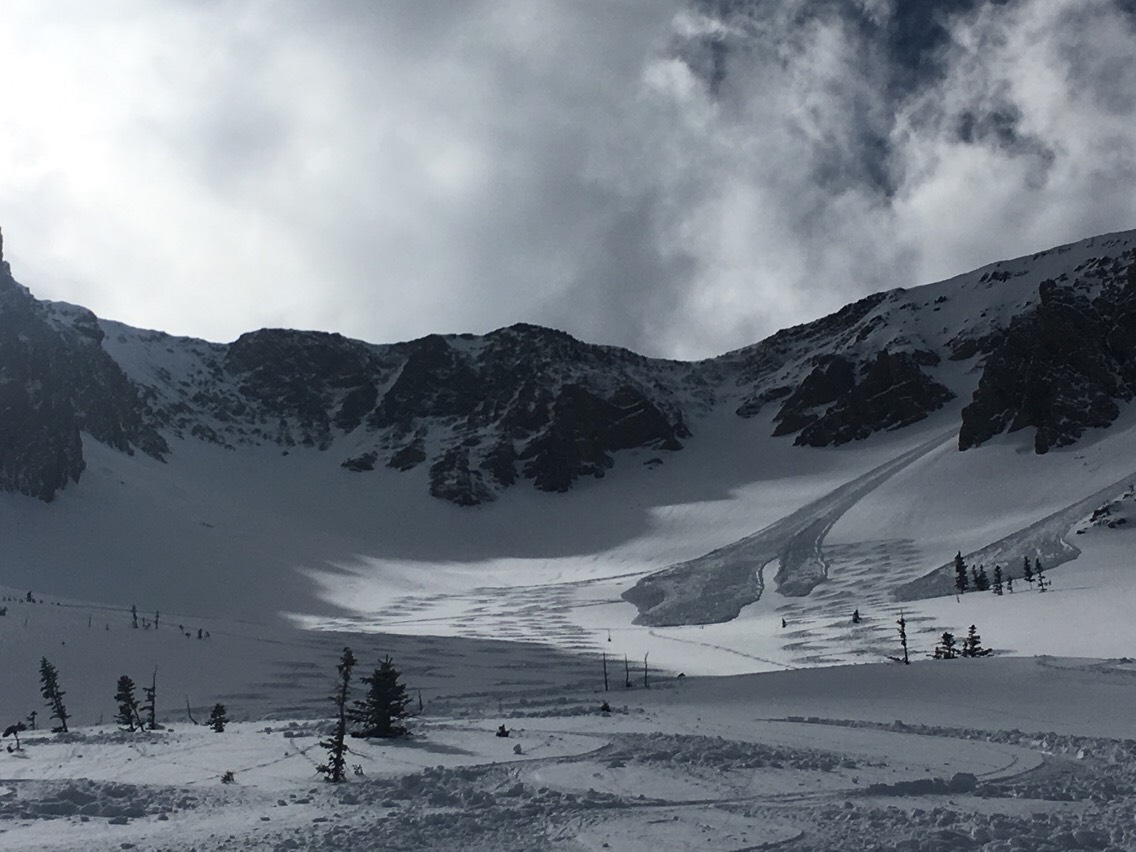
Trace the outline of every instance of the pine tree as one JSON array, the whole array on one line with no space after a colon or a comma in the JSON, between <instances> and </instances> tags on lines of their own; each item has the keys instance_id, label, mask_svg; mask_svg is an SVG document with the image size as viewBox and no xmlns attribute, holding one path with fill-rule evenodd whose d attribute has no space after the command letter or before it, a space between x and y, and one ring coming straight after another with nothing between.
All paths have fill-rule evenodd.
<instances>
[{"instance_id":1,"label":"pine tree","mask_svg":"<svg viewBox=\"0 0 1136 852\"><path fill-rule=\"evenodd\" d=\"M114 698L118 705L118 711L114 718L117 723L131 732L141 725L137 700L135 696L135 684L129 676L124 674L118 679L117 688Z\"/></svg>"},{"instance_id":2,"label":"pine tree","mask_svg":"<svg viewBox=\"0 0 1136 852\"><path fill-rule=\"evenodd\" d=\"M993 594L1000 596L1003 594L1003 575L1001 567L999 565L995 565L994 569Z\"/></svg>"},{"instance_id":3,"label":"pine tree","mask_svg":"<svg viewBox=\"0 0 1136 852\"><path fill-rule=\"evenodd\" d=\"M1013 576L1007 576L1006 581L1006 589L1009 593L1013 594Z\"/></svg>"},{"instance_id":4,"label":"pine tree","mask_svg":"<svg viewBox=\"0 0 1136 852\"><path fill-rule=\"evenodd\" d=\"M852 618L852 624L859 624L861 621L861 617L858 608L856 608L853 613Z\"/></svg>"},{"instance_id":5,"label":"pine tree","mask_svg":"<svg viewBox=\"0 0 1136 852\"><path fill-rule=\"evenodd\" d=\"M901 658L892 657L891 659L904 664L909 664L908 647L906 629L906 621L902 610L901 614L897 622L901 646L903 654Z\"/></svg>"},{"instance_id":6,"label":"pine tree","mask_svg":"<svg viewBox=\"0 0 1136 852\"><path fill-rule=\"evenodd\" d=\"M984 565L980 565L977 575L975 586L976 590L984 592L989 590L990 586L990 582Z\"/></svg>"},{"instance_id":7,"label":"pine tree","mask_svg":"<svg viewBox=\"0 0 1136 852\"><path fill-rule=\"evenodd\" d=\"M19 733L27 730L27 726L21 721L11 725L4 729L2 736L4 738L9 736L13 736L15 740L15 744L14 751L18 752L22 750L19 738ZM13 751L12 746L7 749Z\"/></svg>"},{"instance_id":8,"label":"pine tree","mask_svg":"<svg viewBox=\"0 0 1136 852\"><path fill-rule=\"evenodd\" d=\"M229 720L225 706L220 703L216 703L207 722L214 732L223 732Z\"/></svg>"},{"instance_id":9,"label":"pine tree","mask_svg":"<svg viewBox=\"0 0 1136 852\"><path fill-rule=\"evenodd\" d=\"M981 648L981 638L977 633L976 626L972 624L969 628L967 636L964 640L961 656L966 657L976 657L989 655L992 652L988 649Z\"/></svg>"},{"instance_id":10,"label":"pine tree","mask_svg":"<svg viewBox=\"0 0 1136 852\"><path fill-rule=\"evenodd\" d=\"M406 707L410 704L405 685L399 682L400 673L395 667L391 658L387 656L373 674L361 680L370 687L364 700L355 702L349 717L362 726L361 730L353 735L366 738L377 737L387 738L404 736L408 729L398 721L407 716Z\"/></svg>"},{"instance_id":11,"label":"pine tree","mask_svg":"<svg viewBox=\"0 0 1136 852\"><path fill-rule=\"evenodd\" d=\"M934 659L955 659L958 655L955 638L953 634L949 632L944 632L941 637L939 644L935 647L933 655Z\"/></svg>"},{"instance_id":12,"label":"pine tree","mask_svg":"<svg viewBox=\"0 0 1136 852\"><path fill-rule=\"evenodd\" d=\"M141 708L145 713L147 721L145 727L151 730L155 730L159 727L156 721L156 675L157 669L155 668L150 687L143 687L144 701Z\"/></svg>"},{"instance_id":13,"label":"pine tree","mask_svg":"<svg viewBox=\"0 0 1136 852\"><path fill-rule=\"evenodd\" d=\"M1044 575L1040 559L1036 559L1034 567L1034 575L1038 585L1038 590L1041 592L1045 592L1050 584Z\"/></svg>"},{"instance_id":14,"label":"pine tree","mask_svg":"<svg viewBox=\"0 0 1136 852\"><path fill-rule=\"evenodd\" d=\"M968 584L967 567L960 550L956 555L954 561L955 575L955 585L957 593L961 594L967 592Z\"/></svg>"},{"instance_id":15,"label":"pine tree","mask_svg":"<svg viewBox=\"0 0 1136 852\"><path fill-rule=\"evenodd\" d=\"M1022 576L1025 581L1032 584L1034 579L1032 567L1028 556L1023 556L1023 571Z\"/></svg>"},{"instance_id":16,"label":"pine tree","mask_svg":"<svg viewBox=\"0 0 1136 852\"><path fill-rule=\"evenodd\" d=\"M347 706L351 674L356 661L350 648L346 646L337 667L338 676L336 688L331 697L337 708L337 721L332 736L319 742L319 746L328 750L328 763L317 766L317 771L325 775L327 780L333 782L345 781L346 751L345 739L347 727L348 711Z\"/></svg>"},{"instance_id":17,"label":"pine tree","mask_svg":"<svg viewBox=\"0 0 1136 852\"><path fill-rule=\"evenodd\" d=\"M69 716L62 700L65 693L59 686L57 669L45 658L41 658L40 670L41 694L51 711L51 718L57 719L60 724L52 730L59 733L68 733L67 720Z\"/></svg>"}]
</instances>

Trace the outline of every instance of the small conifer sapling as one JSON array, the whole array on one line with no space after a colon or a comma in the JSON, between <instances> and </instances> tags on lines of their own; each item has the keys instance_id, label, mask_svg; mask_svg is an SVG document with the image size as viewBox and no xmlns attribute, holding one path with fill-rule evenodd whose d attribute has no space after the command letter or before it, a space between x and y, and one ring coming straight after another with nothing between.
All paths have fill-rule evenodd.
<instances>
[{"instance_id":1,"label":"small conifer sapling","mask_svg":"<svg viewBox=\"0 0 1136 852\"><path fill-rule=\"evenodd\" d=\"M939 644L935 647L933 655L934 659L954 659L958 657L955 636L949 632L944 632L941 637Z\"/></svg>"},{"instance_id":2,"label":"small conifer sapling","mask_svg":"<svg viewBox=\"0 0 1136 852\"><path fill-rule=\"evenodd\" d=\"M225 726L229 721L226 709L224 705L220 703L215 703L208 720L208 724L214 732L220 733L224 732Z\"/></svg>"},{"instance_id":3,"label":"small conifer sapling","mask_svg":"<svg viewBox=\"0 0 1136 852\"><path fill-rule=\"evenodd\" d=\"M964 641L961 656L966 657L975 657L986 656L991 653L990 649L986 649L981 646L981 638L976 630L976 626L972 624L968 629L968 633Z\"/></svg>"}]
</instances>

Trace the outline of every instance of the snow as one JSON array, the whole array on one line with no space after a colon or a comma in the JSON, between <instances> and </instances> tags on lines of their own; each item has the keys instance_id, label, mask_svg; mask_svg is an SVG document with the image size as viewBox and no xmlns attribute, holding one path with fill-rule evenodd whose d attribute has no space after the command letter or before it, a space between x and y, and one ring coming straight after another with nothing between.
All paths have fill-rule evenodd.
<instances>
[{"instance_id":1,"label":"snow","mask_svg":"<svg viewBox=\"0 0 1136 852\"><path fill-rule=\"evenodd\" d=\"M750 849L773 843L791 849L1133 848L1136 830L1130 815L1136 791L1136 722L1103 709L1132 701L1133 662L997 658L947 663L922 661L909 666L870 665L717 678L669 678L605 694L594 676L588 684L507 688L490 702L483 694L437 696L412 723L413 737L389 742L350 741L350 778L338 785L315 780L328 722L310 719L234 722L221 734L177 719L161 731L128 733L109 726L83 726L66 735L26 732L19 753L0 753L0 848L13 850L208 849L628 849L633 850ZM1027 846L995 845L1015 837L1030 839ZM500 722L510 727L510 738L493 735ZM453 675L462 666L439 658ZM604 697L613 712L599 713Z\"/></svg>"},{"instance_id":2,"label":"snow","mask_svg":"<svg viewBox=\"0 0 1136 852\"><path fill-rule=\"evenodd\" d=\"M836 449L799 448L771 436L770 410L744 421L722 402L689 420L696 439L657 466L648 451L625 452L610 475L555 496L518 485L493 504L465 510L427 496L426 469L348 474L338 464L360 436L345 436L335 452L242 443L237 450L175 437L167 462L119 453L85 438L86 473L51 504L1 494L0 721L6 726L36 709L41 730L24 732L20 750L0 751L0 850L201 849L886 849L1136 849L1136 718L1127 712L1136 697L1136 497L1136 411L1068 448L1035 457L1027 434L1006 435L961 454L954 445L963 396L918 425ZM1136 243L1125 233L990 267L948 282L891 294L872 310L890 317L863 345L933 345L1004 322L1044 278ZM366 667L391 654L421 709L407 741L351 742L353 774L341 785L317 778L336 659L346 645ZM727 572L757 581L762 594L728 622L662 627L634 623L638 610L620 596L642 578L679 565L713 594ZM139 381L206 377L223 348L103 322L106 349ZM940 594L927 575L948 567L955 552L1015 574L1014 594ZM159 731L127 733L108 725L120 674L146 685L157 672ZM42 656L58 668L73 731L52 735L37 683ZM944 630L961 637L973 623L995 656L942 662L927 657ZM1021 555L1041 555L1052 586L1043 595L1017 575ZM934 375L956 391L974 385L973 363L944 362ZM776 580L777 571L822 580L807 596L786 595ZM218 701L234 720L221 735L199 725ZM895 665L900 615L906 620L913 665ZM61 323L78 310L55 305ZM483 342L453 338L471 352Z\"/></svg>"}]
</instances>

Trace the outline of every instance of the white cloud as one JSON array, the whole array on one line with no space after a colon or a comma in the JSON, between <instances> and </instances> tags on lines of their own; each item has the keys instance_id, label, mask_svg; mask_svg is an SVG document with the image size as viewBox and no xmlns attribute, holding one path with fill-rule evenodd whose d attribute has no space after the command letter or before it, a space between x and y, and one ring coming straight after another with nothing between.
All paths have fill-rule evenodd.
<instances>
[{"instance_id":1,"label":"white cloud","mask_svg":"<svg viewBox=\"0 0 1136 852\"><path fill-rule=\"evenodd\" d=\"M833 5L806 0L680 7L651 0L482 0L381 5L361 0L155 4L146 0L39 3L10 3L0 35L0 78L8 81L0 126L0 220L15 273L41 297L66 299L131 323L224 340L264 324L324 328L380 342L440 331L482 331L520 320L549 323L590 340L628 345L651 354L705 356L747 343L878 288L916 283L1093 233L1134 226L1136 48L1130 19L1105 0L1028 0L986 5L950 20L951 40L926 47L921 78L900 77L888 27L911 8L880 0Z\"/></svg>"}]
</instances>

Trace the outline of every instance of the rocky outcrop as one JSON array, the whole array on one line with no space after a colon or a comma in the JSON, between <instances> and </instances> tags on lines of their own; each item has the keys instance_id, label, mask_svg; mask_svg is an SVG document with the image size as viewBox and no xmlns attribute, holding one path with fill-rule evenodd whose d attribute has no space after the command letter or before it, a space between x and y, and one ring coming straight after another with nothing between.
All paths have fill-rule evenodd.
<instances>
[{"instance_id":1,"label":"rocky outcrop","mask_svg":"<svg viewBox=\"0 0 1136 852\"><path fill-rule=\"evenodd\" d=\"M621 387L607 400L578 385L572 384L564 387L547 410L547 423L517 456L523 463L523 475L532 479L537 488L548 491L566 491L577 478L583 476L601 477L614 463L611 452L638 447L678 451L681 447L680 439L689 435L681 420L673 423L643 394L628 386Z\"/></svg>"},{"instance_id":2,"label":"rocky outcrop","mask_svg":"<svg viewBox=\"0 0 1136 852\"><path fill-rule=\"evenodd\" d=\"M1048 280L1039 287L1039 305L1015 318L987 360L971 403L963 409L958 447L963 450L974 447L1005 431L1013 432L1030 427L1034 428L1034 449L1038 454L1076 442L1086 429L1108 427L1120 414L1119 402L1131 401L1136 394L1136 264L1131 265L1122 278L1105 287L1094 298Z\"/></svg>"},{"instance_id":3,"label":"rocky outcrop","mask_svg":"<svg viewBox=\"0 0 1136 852\"><path fill-rule=\"evenodd\" d=\"M43 305L13 279L5 263L0 274L0 488L49 501L70 482L78 482L85 467L80 432L85 432L102 442L130 454L136 447L159 459L169 450L165 441L149 421L147 404L137 389L101 347L102 333L92 313L75 308L51 321Z\"/></svg>"},{"instance_id":4,"label":"rocky outcrop","mask_svg":"<svg viewBox=\"0 0 1136 852\"><path fill-rule=\"evenodd\" d=\"M794 443L800 446L834 446L866 438L875 432L901 428L924 419L954 397L950 391L923 372L922 367L936 365L939 360L935 353L924 351L890 353L882 349L874 358L857 366L845 357L835 356L823 357L801 383L785 400L775 418L777 424L773 435L797 434Z\"/></svg>"}]
</instances>

